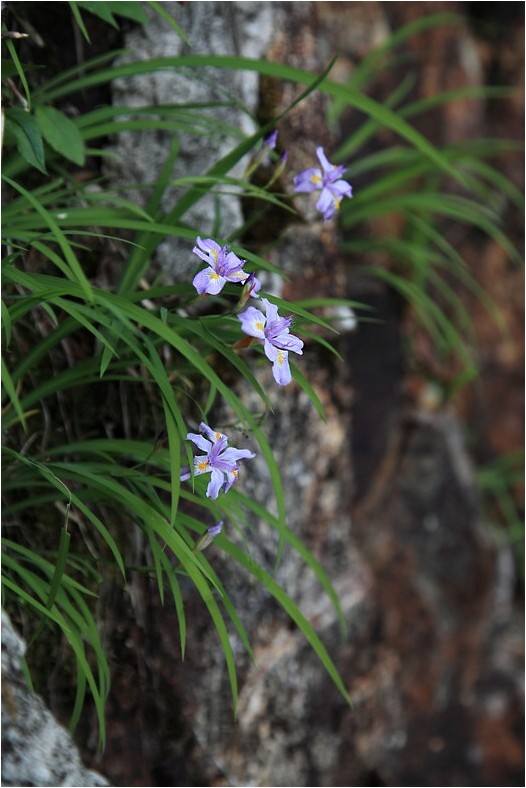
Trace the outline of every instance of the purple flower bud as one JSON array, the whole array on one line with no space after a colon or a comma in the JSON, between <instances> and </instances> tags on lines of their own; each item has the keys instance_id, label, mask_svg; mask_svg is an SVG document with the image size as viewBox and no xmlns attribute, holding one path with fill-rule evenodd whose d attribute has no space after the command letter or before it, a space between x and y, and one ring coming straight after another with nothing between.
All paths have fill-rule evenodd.
<instances>
[{"instance_id":1,"label":"purple flower bud","mask_svg":"<svg viewBox=\"0 0 526 788\"><path fill-rule=\"evenodd\" d=\"M244 284L243 290L240 297L237 308L239 309L245 305L249 298L253 297L257 299L259 291L261 288L261 283L254 273L252 272Z\"/></svg>"},{"instance_id":2,"label":"purple flower bud","mask_svg":"<svg viewBox=\"0 0 526 788\"><path fill-rule=\"evenodd\" d=\"M274 150L276 146L277 142L278 132L279 131L275 130L272 133L267 136L264 140L264 145L270 149L270 150Z\"/></svg>"},{"instance_id":3,"label":"purple flower bud","mask_svg":"<svg viewBox=\"0 0 526 788\"><path fill-rule=\"evenodd\" d=\"M223 524L223 521L219 521L218 523L213 526L211 526L207 529L207 533L213 538L214 538L221 533L222 528Z\"/></svg>"},{"instance_id":4,"label":"purple flower bud","mask_svg":"<svg viewBox=\"0 0 526 788\"><path fill-rule=\"evenodd\" d=\"M222 532L223 521L219 521L216 525L210 526L204 534L200 538L193 549L194 554L195 553L203 551L213 540L217 536Z\"/></svg>"}]
</instances>

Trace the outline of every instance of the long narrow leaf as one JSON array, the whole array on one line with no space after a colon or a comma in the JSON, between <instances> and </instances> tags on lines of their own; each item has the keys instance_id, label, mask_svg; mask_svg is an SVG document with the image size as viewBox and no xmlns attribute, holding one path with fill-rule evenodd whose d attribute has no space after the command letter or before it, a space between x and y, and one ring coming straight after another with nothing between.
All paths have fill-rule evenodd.
<instances>
[{"instance_id":1,"label":"long narrow leaf","mask_svg":"<svg viewBox=\"0 0 526 788\"><path fill-rule=\"evenodd\" d=\"M40 215L55 237L57 242L62 250L71 270L85 297L89 302L93 302L93 296L92 289L71 247L56 221L52 216L33 196L29 191L5 175L2 177L10 186L23 195Z\"/></svg>"},{"instance_id":2,"label":"long narrow leaf","mask_svg":"<svg viewBox=\"0 0 526 788\"><path fill-rule=\"evenodd\" d=\"M338 671L323 644L305 617L290 598L276 582L263 568L231 542L225 539L221 541L223 549L236 561L258 580L268 590L298 627L315 652L330 677L347 703L351 704L351 699Z\"/></svg>"}]
</instances>

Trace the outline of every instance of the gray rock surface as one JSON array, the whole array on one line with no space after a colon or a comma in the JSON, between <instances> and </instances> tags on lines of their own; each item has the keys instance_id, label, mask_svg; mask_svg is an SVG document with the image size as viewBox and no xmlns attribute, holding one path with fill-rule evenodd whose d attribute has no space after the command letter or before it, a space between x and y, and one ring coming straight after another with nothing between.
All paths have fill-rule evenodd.
<instances>
[{"instance_id":1,"label":"gray rock surface","mask_svg":"<svg viewBox=\"0 0 526 788\"><path fill-rule=\"evenodd\" d=\"M210 121L192 132L180 130L158 136L153 146L151 131L121 133L115 151L119 158L110 165L115 180L122 186L155 181L169 152L174 137L178 136L180 144L179 153L173 168L172 178L201 176L246 136L256 130L252 117L257 107L258 89L258 74L246 71L207 69L183 69L160 71L115 81L113 85L114 104L138 107L151 105L207 103L219 104L201 112L201 117ZM128 34L126 43L136 59L206 53L261 58L269 43L277 17L279 4L260 2L195 2L190 4L167 2L162 5L180 24L193 48L187 45L160 16L149 10L150 24ZM215 229L215 237L225 238L243 223L240 202L234 195L205 196L184 215L183 220L205 237ZM156 249L156 259L166 274L173 278L185 277L197 266L190 245L175 238L167 238ZM161 206L166 213L183 192L182 188L168 187ZM241 177L248 161L241 161L228 173L234 177ZM145 203L146 193L129 191L129 195L138 202Z\"/></svg>"},{"instance_id":2,"label":"gray rock surface","mask_svg":"<svg viewBox=\"0 0 526 788\"><path fill-rule=\"evenodd\" d=\"M77 748L68 732L60 725L39 696L29 691L22 671L21 662L25 652L25 644L15 630L7 614L2 610L2 627L1 631L2 649L2 735L1 773L3 786L105 786L109 784L104 777L83 765Z\"/></svg>"}]
</instances>

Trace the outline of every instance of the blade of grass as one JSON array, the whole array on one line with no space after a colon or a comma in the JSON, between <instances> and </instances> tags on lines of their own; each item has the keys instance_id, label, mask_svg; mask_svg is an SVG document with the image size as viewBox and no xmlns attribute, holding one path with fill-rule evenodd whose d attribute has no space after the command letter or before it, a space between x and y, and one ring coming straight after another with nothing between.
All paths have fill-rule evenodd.
<instances>
[{"instance_id":1,"label":"blade of grass","mask_svg":"<svg viewBox=\"0 0 526 788\"><path fill-rule=\"evenodd\" d=\"M331 679L347 703L351 704L351 700L337 669L321 641L305 617L290 598L269 574L258 564L230 541L225 538L221 541L223 550L242 566L262 584L277 601L296 625L313 649Z\"/></svg>"},{"instance_id":2,"label":"blade of grass","mask_svg":"<svg viewBox=\"0 0 526 788\"><path fill-rule=\"evenodd\" d=\"M93 295L91 286L82 270L78 261L58 224L49 212L35 199L31 193L23 187L4 175L3 178L10 186L23 195L42 218L53 234L65 257L75 278L88 302L93 303Z\"/></svg>"}]
</instances>

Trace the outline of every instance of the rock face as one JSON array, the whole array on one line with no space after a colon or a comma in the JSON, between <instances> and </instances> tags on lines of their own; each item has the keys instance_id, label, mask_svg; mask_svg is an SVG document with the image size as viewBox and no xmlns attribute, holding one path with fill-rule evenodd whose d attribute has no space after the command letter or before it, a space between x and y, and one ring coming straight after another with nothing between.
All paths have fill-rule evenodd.
<instances>
[{"instance_id":1,"label":"rock face","mask_svg":"<svg viewBox=\"0 0 526 788\"><path fill-rule=\"evenodd\" d=\"M2 786L105 786L109 784L101 775L86 768L82 762L77 748L67 731L59 724L40 698L29 691L22 670L21 663L25 650L25 645L14 629L8 616L2 611Z\"/></svg>"},{"instance_id":2,"label":"rock face","mask_svg":"<svg viewBox=\"0 0 526 788\"><path fill-rule=\"evenodd\" d=\"M149 131L120 134L117 151L120 157L112 168L113 179L124 185L155 182L169 155L173 140L178 137L180 145L172 170L171 178L202 176L241 140L240 133L247 135L256 131L252 116L257 106L258 84L257 75L249 72L223 71L208 67L197 74L193 69L168 70L115 81L113 88L114 103L137 107L169 105L175 101L188 104L187 117L182 113L177 131L158 136L154 146ZM157 57L167 58L190 53L230 55L258 58L263 55L272 35L272 25L276 19L270 3L248 2L197 2L189 5L166 1L163 5L167 13L172 13L194 46L192 51L159 15L149 10L150 24L129 33L126 43L136 60ZM236 197L215 195L207 196L189 210L184 219L205 235L210 234L218 220L224 237L243 222L240 202ZM195 259L188 252L188 242L182 243L175 237L162 242L156 252L157 261L169 278L180 278L195 268ZM163 199L163 209L168 212L182 191L180 187L168 187ZM230 174L238 177L242 175L244 165L242 161ZM140 202L145 200L144 192L132 192L133 199ZM191 106L209 104L210 108L192 112Z\"/></svg>"}]
</instances>

